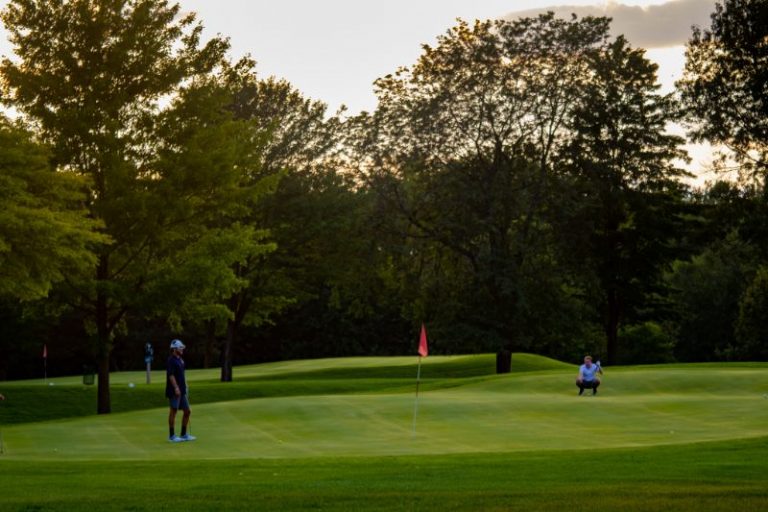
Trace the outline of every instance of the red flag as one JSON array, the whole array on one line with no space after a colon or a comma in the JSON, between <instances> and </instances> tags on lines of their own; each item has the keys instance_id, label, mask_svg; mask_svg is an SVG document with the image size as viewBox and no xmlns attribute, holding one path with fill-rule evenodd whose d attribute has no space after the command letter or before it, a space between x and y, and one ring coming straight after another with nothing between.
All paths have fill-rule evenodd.
<instances>
[{"instance_id":1,"label":"red flag","mask_svg":"<svg viewBox=\"0 0 768 512\"><path fill-rule=\"evenodd\" d=\"M47 359L47 346L48 345L44 344L43 355L41 356L45 359Z\"/></svg>"},{"instance_id":2,"label":"red flag","mask_svg":"<svg viewBox=\"0 0 768 512\"><path fill-rule=\"evenodd\" d=\"M418 352L421 357L426 357L428 354L428 350L427 335L426 330L424 324L422 324L420 339L419 345Z\"/></svg>"}]
</instances>

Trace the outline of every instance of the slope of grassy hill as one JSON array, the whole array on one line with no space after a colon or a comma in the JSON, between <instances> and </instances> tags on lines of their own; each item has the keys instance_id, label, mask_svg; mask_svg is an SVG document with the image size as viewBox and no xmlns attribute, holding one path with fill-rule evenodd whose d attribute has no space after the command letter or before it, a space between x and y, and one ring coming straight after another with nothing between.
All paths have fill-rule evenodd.
<instances>
[{"instance_id":1,"label":"slope of grassy hill","mask_svg":"<svg viewBox=\"0 0 768 512\"><path fill-rule=\"evenodd\" d=\"M90 414L95 405L95 389L74 378L53 379L53 387L30 381L2 384L8 400L0 405L0 435L4 452L0 457L0 510L421 510L570 510L675 511L768 510L768 364L656 365L608 369L598 396L578 396L573 381L577 367L530 355L515 353L512 374L495 376L493 355L426 358L418 414L414 423L414 358L360 358L276 363L235 369L236 382L221 384L215 370L190 371L195 442L176 444L166 442L167 406L163 397L162 373L155 372L152 385L143 384L143 372L112 375L113 406L121 412L99 417Z\"/></svg>"},{"instance_id":2,"label":"slope of grassy hill","mask_svg":"<svg viewBox=\"0 0 768 512\"><path fill-rule=\"evenodd\" d=\"M218 382L219 369L188 370L187 377L190 384L190 398L196 406L207 403L257 398L356 393L407 393L414 389L416 370L416 357L359 357L281 362L235 368L235 381L228 383ZM0 424L14 424L92 415L96 405L96 386L84 386L80 376L49 379L48 388L40 380L7 382L2 385L13 398L0 408ZM436 356L423 359L422 382L424 390L455 386L465 384L469 378L483 378L493 376L495 371L495 356L487 354L468 356ZM111 375L112 412L124 412L165 406L164 390L165 376L163 371L153 371L151 377L152 384L146 385L146 372L120 372ZM543 371L572 370L573 366L550 359L529 354L515 354L513 373ZM41 399L43 407L28 407Z\"/></svg>"},{"instance_id":3,"label":"slope of grassy hill","mask_svg":"<svg viewBox=\"0 0 768 512\"><path fill-rule=\"evenodd\" d=\"M269 457L367 456L535 450L587 449L638 446L653 446L762 436L768 423L768 403L760 391L768 388L768 372L758 367L712 367L690 368L638 367L607 372L599 396L575 396L574 367L532 355L517 355L518 373L494 376L491 356L432 358L425 368L415 430L413 419L415 404L413 367L385 358L345 361L315 361L310 372L301 361L292 370L290 363L243 368L240 379L232 384L210 381L204 372L192 372L193 428L201 440L180 450L165 443L166 407L161 383L131 387L120 383L126 375L117 376L113 397L115 409L127 412L98 417L88 416L29 423L56 414L60 419L79 415L65 409L73 404L80 415L93 406L93 389L63 382L51 387L18 384L8 388L10 398L2 411L13 420L5 421L8 456L30 459L125 459L142 460L187 457L202 459Z\"/></svg>"}]
</instances>

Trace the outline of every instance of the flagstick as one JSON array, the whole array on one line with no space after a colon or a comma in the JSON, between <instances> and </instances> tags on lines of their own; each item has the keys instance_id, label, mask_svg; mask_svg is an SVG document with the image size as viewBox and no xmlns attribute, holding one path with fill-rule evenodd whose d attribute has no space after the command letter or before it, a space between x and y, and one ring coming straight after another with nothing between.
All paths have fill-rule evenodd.
<instances>
[{"instance_id":1,"label":"flagstick","mask_svg":"<svg viewBox=\"0 0 768 512\"><path fill-rule=\"evenodd\" d=\"M413 418L412 431L412 437L414 437L416 433L416 423L418 411L418 406L419 390L420 380L421 356L419 356L418 362L417 377L416 390L414 410Z\"/></svg>"}]
</instances>

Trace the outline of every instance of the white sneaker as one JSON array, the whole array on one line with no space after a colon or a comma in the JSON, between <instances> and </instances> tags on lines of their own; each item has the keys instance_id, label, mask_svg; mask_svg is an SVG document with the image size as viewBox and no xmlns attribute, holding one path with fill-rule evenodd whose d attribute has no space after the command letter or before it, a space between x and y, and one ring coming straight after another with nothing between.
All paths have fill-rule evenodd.
<instances>
[{"instance_id":1,"label":"white sneaker","mask_svg":"<svg viewBox=\"0 0 768 512\"><path fill-rule=\"evenodd\" d=\"M185 435L180 437L180 441L193 441L197 439L196 437L188 433L188 434Z\"/></svg>"},{"instance_id":2,"label":"white sneaker","mask_svg":"<svg viewBox=\"0 0 768 512\"><path fill-rule=\"evenodd\" d=\"M178 436L174 435L174 436L169 437L169 442L174 443L182 442L186 439L184 439Z\"/></svg>"}]
</instances>

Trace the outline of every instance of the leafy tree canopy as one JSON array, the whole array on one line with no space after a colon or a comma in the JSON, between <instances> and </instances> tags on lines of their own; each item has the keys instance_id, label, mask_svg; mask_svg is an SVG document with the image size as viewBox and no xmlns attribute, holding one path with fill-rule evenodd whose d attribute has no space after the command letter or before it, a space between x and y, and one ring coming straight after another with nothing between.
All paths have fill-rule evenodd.
<instances>
[{"instance_id":1,"label":"leafy tree canopy","mask_svg":"<svg viewBox=\"0 0 768 512\"><path fill-rule=\"evenodd\" d=\"M33 140L30 132L0 116L0 295L26 300L46 297L53 284L64 280L68 275L79 272L95 263L95 248L106 243L108 238L96 233L99 223L89 218L83 203L85 198L82 192L85 182L72 173L55 171L49 164L50 154L48 149Z\"/></svg>"},{"instance_id":2,"label":"leafy tree canopy","mask_svg":"<svg viewBox=\"0 0 768 512\"><path fill-rule=\"evenodd\" d=\"M759 173L763 178L768 170L768 59L768 3L764 0L725 0L716 4L710 29L694 27L693 34L687 46L685 70L682 78L677 84L692 127L690 133L696 140L705 140L726 146L747 174Z\"/></svg>"}]
</instances>

